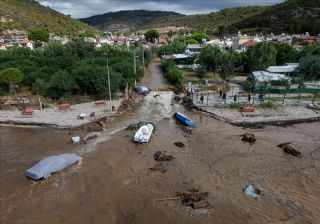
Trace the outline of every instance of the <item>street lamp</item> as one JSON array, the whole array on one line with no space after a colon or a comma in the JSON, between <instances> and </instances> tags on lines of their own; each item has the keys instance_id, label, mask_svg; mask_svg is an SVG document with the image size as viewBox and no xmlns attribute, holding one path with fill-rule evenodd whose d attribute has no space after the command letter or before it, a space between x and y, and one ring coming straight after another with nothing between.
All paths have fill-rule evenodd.
<instances>
[{"instance_id":1,"label":"street lamp","mask_svg":"<svg viewBox=\"0 0 320 224\"><path fill-rule=\"evenodd\" d=\"M108 86L109 97L110 105L110 111L112 111L112 105L111 90L110 78L109 65L109 54L107 53L102 54L107 56L107 70Z\"/></svg>"}]
</instances>

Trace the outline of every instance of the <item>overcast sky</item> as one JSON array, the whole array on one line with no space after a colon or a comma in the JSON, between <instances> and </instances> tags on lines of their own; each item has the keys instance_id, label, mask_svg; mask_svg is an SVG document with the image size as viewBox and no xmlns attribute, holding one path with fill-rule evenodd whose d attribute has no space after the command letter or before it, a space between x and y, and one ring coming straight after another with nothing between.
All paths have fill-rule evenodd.
<instances>
[{"instance_id":1,"label":"overcast sky","mask_svg":"<svg viewBox=\"0 0 320 224\"><path fill-rule=\"evenodd\" d=\"M104 13L114 11L139 9L152 10L173 11L186 14L206 13L232 7L255 5L269 5L284 2L284 0L38 0L41 4L48 6L58 11L67 15L70 15L74 18L83 18Z\"/></svg>"}]
</instances>

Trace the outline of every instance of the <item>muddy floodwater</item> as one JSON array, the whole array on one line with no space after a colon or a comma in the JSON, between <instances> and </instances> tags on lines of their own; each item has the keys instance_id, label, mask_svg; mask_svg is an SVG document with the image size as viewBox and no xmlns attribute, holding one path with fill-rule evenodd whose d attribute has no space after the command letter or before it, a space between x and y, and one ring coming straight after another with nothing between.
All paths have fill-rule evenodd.
<instances>
[{"instance_id":1,"label":"muddy floodwater","mask_svg":"<svg viewBox=\"0 0 320 224\"><path fill-rule=\"evenodd\" d=\"M111 127L100 135L98 139L86 145L72 145L69 137L73 135L85 135L80 131L63 131L41 128L20 128L0 127L1 224L22 223L44 223L48 224L65 223L77 224L100 223L173 223L207 223L232 224L311 223L316 224L320 222L320 122L308 123L284 127L267 126L261 129L244 129L219 121L200 113L184 111L182 107L171 102L172 92L153 92L147 96L143 105L135 110L127 112L116 118ZM46 180L35 182L25 177L24 172L44 157L71 151L83 157L80 163L53 175ZM157 201L157 199L175 196L177 191L184 191L193 188L209 192L208 200L211 205L210 209L197 211L182 205L180 200ZM135 131L124 130L127 125L141 120L155 122L156 128L150 143L141 145L130 142ZM154 161L153 154L165 150L176 158L171 162L162 162L167 172L152 172L148 169L160 162ZM171 117L175 111L182 111L198 122L198 126L189 132ZM286 155L277 145L284 142L292 142L292 146L302 152L302 158ZM253 184L263 191L262 197L253 199L243 194L243 188L248 184ZM242 142L239 135L249 131L254 132L258 141L254 144ZM184 148L175 147L174 142L181 142L185 144Z\"/></svg>"}]
</instances>

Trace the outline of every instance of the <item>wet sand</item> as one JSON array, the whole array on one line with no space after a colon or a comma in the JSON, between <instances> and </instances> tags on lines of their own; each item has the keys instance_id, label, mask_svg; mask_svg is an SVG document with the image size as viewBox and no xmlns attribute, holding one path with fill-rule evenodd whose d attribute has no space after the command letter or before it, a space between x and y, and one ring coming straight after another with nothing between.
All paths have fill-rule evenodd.
<instances>
[{"instance_id":1,"label":"wet sand","mask_svg":"<svg viewBox=\"0 0 320 224\"><path fill-rule=\"evenodd\" d=\"M70 136L74 134L86 134L41 128L29 129L4 127L0 127L0 161L1 223L45 223L49 224L64 223L72 224L103 223L190 223L249 224L287 223L285 224L320 223L320 161L315 161L312 152L320 158L320 122L281 127L266 126L262 129L245 129L222 122L200 113L184 111L182 106L171 104L172 92L153 92L147 96L143 105L134 111L127 111L115 119L112 127L101 134L98 139L86 145L70 145ZM52 176L46 180L35 182L26 178L23 172L44 157L65 152L74 152L82 157L82 162ZM209 199L212 209L196 211L183 207L180 200L166 201L156 201L155 199L175 196L176 191L183 191L192 188L210 192ZM156 130L149 144L140 145L130 142L134 132L125 130L126 126L139 120L156 122ZM166 150L177 159L170 162L163 162L168 172L162 173L149 171L157 162L152 157L157 150ZM200 124L189 134L171 117L175 111L183 111ZM280 143L292 141L294 147L302 152L302 159L285 154L276 145ZM244 195L242 189L251 182L263 190L264 194L261 198L253 199ZM242 142L239 135L251 130L257 137L257 141L254 145ZM173 143L179 141L187 146L179 149Z\"/></svg>"}]
</instances>

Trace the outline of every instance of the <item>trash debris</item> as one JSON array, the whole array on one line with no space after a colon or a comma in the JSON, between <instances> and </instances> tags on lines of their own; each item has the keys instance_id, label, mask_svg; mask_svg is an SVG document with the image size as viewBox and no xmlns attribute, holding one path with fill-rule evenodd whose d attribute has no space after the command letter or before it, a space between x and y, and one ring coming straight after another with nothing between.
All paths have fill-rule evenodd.
<instances>
[{"instance_id":1,"label":"trash debris","mask_svg":"<svg viewBox=\"0 0 320 224\"><path fill-rule=\"evenodd\" d=\"M242 141L244 141L252 143L256 142L256 138L254 134L247 132L249 133L246 133L242 135L239 136L242 137Z\"/></svg>"},{"instance_id":2,"label":"trash debris","mask_svg":"<svg viewBox=\"0 0 320 224\"><path fill-rule=\"evenodd\" d=\"M251 185L247 185L243 190L243 191L246 195L250 197L255 198L262 196L262 190L259 189L254 187L254 186L250 184Z\"/></svg>"},{"instance_id":3,"label":"trash debris","mask_svg":"<svg viewBox=\"0 0 320 224\"><path fill-rule=\"evenodd\" d=\"M209 194L208 192L200 192L200 191L196 189L192 189L185 192L177 192L176 195L181 197L182 199L182 204L186 206L190 206L194 209L205 209L210 207L210 205L206 198L210 195Z\"/></svg>"},{"instance_id":4,"label":"trash debris","mask_svg":"<svg viewBox=\"0 0 320 224\"><path fill-rule=\"evenodd\" d=\"M185 147L185 144L181 142L175 142L174 144L178 147L182 148Z\"/></svg>"},{"instance_id":5,"label":"trash debris","mask_svg":"<svg viewBox=\"0 0 320 224\"><path fill-rule=\"evenodd\" d=\"M91 141L96 138L101 134L99 133L93 133L86 135L83 139L83 143L87 143L87 142Z\"/></svg>"},{"instance_id":6,"label":"trash debris","mask_svg":"<svg viewBox=\"0 0 320 224\"><path fill-rule=\"evenodd\" d=\"M138 123L132 124L127 127L126 130L130 130L135 131L137 130L141 127L148 124L152 124L155 128L155 125L151 122L143 122L139 121Z\"/></svg>"},{"instance_id":7,"label":"trash debris","mask_svg":"<svg viewBox=\"0 0 320 224\"><path fill-rule=\"evenodd\" d=\"M75 137L71 137L71 142L74 144L80 143L80 136L73 136Z\"/></svg>"},{"instance_id":8,"label":"trash debris","mask_svg":"<svg viewBox=\"0 0 320 224\"><path fill-rule=\"evenodd\" d=\"M291 142L287 142L289 143L283 143L278 145L278 147L282 148L285 153L290 154L297 157L302 157L301 152L295 149L291 146L290 147Z\"/></svg>"},{"instance_id":9,"label":"trash debris","mask_svg":"<svg viewBox=\"0 0 320 224\"><path fill-rule=\"evenodd\" d=\"M158 172L165 173L167 170L163 164L161 163L157 163L159 164L155 164L154 167L148 169L151 171L154 172Z\"/></svg>"},{"instance_id":10,"label":"trash debris","mask_svg":"<svg viewBox=\"0 0 320 224\"><path fill-rule=\"evenodd\" d=\"M77 117L77 119L84 120L86 117L87 119L87 114L83 113L80 113Z\"/></svg>"},{"instance_id":11,"label":"trash debris","mask_svg":"<svg viewBox=\"0 0 320 224\"><path fill-rule=\"evenodd\" d=\"M157 161L170 161L174 159L174 157L165 151L161 152L162 151L157 151L154 155L154 159Z\"/></svg>"}]
</instances>

